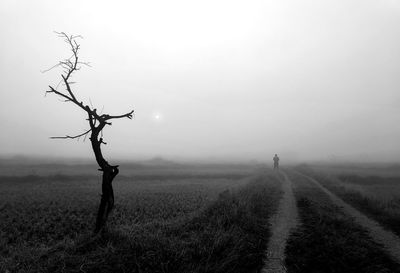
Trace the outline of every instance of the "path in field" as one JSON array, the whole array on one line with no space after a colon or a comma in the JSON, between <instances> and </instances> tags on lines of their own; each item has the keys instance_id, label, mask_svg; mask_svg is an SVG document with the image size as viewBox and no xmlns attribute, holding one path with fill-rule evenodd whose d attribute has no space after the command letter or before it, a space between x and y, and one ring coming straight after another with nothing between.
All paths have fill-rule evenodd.
<instances>
[{"instance_id":1,"label":"path in field","mask_svg":"<svg viewBox=\"0 0 400 273\"><path fill-rule=\"evenodd\" d=\"M296 203L292 188L292 184L291 182L285 173L281 172L284 177L282 184L283 195L280 201L277 213L270 219L271 229L271 237L267 248L266 259L264 262L264 266L260 273L286 273L286 269L284 264L286 243L291 231L296 227L298 219L298 215Z\"/></svg>"},{"instance_id":2,"label":"path in field","mask_svg":"<svg viewBox=\"0 0 400 273\"><path fill-rule=\"evenodd\" d=\"M313 178L298 172L296 172L308 179L316 185L320 189L329 196L334 203L338 206L343 208L346 213L354 218L356 222L368 231L373 239L378 243L382 244L384 248L389 254L396 262L400 263L400 238L393 233L385 229L378 223L376 221L369 218L365 215L353 207L346 203L340 198L323 186L316 180Z\"/></svg>"}]
</instances>

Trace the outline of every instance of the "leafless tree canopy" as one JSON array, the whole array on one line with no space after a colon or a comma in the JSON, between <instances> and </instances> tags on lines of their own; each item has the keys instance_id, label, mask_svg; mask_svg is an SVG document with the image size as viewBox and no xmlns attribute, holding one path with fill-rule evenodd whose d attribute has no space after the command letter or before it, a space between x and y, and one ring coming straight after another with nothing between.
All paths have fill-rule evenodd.
<instances>
[{"instance_id":1,"label":"leafless tree canopy","mask_svg":"<svg viewBox=\"0 0 400 273\"><path fill-rule=\"evenodd\" d=\"M85 104L77 99L71 87L73 83L71 79L74 73L80 70L82 65L88 66L90 63L79 61L79 55L80 45L76 40L83 38L79 35L68 35L62 32L56 34L62 38L69 45L72 55L68 58L59 62L59 63L47 70L59 67L63 69L61 84L66 88L62 91L58 90L59 84L56 88L49 86L50 90L46 91L46 94L51 93L55 94L64 99L65 102L70 102L80 108L87 113L88 117L89 129L82 133L75 135L69 135L51 138L56 139L76 139L90 134L90 139L96 160L100 168L99 170L103 172L102 189L102 196L97 217L95 232L99 232L104 227L109 214L114 206L114 197L112 185L112 181L119 172L118 165L111 165L103 157L101 149L101 144L106 144L103 140L102 135L102 131L106 125L112 125L111 120L114 119L127 118L132 119L134 111L118 115L98 114L96 109Z\"/></svg>"}]
</instances>

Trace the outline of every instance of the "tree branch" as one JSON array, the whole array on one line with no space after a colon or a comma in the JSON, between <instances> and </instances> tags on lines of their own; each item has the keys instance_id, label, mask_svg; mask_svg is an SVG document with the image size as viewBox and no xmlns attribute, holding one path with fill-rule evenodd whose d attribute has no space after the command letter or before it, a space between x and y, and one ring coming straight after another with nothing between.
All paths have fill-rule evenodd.
<instances>
[{"instance_id":1,"label":"tree branch","mask_svg":"<svg viewBox=\"0 0 400 273\"><path fill-rule=\"evenodd\" d=\"M54 93L66 99L66 101L70 101L72 102L88 113L93 111L87 106L85 107L82 102L78 102L78 101L75 97L71 91L70 95L71 93L73 97L71 97L62 93L63 92L58 91L51 86L49 86L50 90L45 92L47 93L45 94L50 93ZM98 115L95 113L93 113L96 117L97 119Z\"/></svg>"},{"instance_id":2,"label":"tree branch","mask_svg":"<svg viewBox=\"0 0 400 273\"><path fill-rule=\"evenodd\" d=\"M45 94L50 93L54 93L60 96L65 98L68 101L72 101L74 100L70 97L58 91L51 86L49 86L50 90L45 92L47 93Z\"/></svg>"},{"instance_id":3,"label":"tree branch","mask_svg":"<svg viewBox=\"0 0 400 273\"><path fill-rule=\"evenodd\" d=\"M65 75L61 75L63 79L66 86L66 88L68 92L75 101L76 101L76 99L72 91L71 90L69 82L68 82L66 77L63 76Z\"/></svg>"},{"instance_id":4,"label":"tree branch","mask_svg":"<svg viewBox=\"0 0 400 273\"><path fill-rule=\"evenodd\" d=\"M79 138L86 135L93 130L92 129L92 128L88 130L83 133L82 133L78 135L73 136L65 135L67 136L53 137L49 137L52 139L74 139Z\"/></svg>"},{"instance_id":5,"label":"tree branch","mask_svg":"<svg viewBox=\"0 0 400 273\"><path fill-rule=\"evenodd\" d=\"M126 118L132 119L134 111L135 110L133 110L128 113L120 115L112 116L105 114L100 117L105 119L103 120L116 119L123 118L128 117Z\"/></svg>"}]
</instances>

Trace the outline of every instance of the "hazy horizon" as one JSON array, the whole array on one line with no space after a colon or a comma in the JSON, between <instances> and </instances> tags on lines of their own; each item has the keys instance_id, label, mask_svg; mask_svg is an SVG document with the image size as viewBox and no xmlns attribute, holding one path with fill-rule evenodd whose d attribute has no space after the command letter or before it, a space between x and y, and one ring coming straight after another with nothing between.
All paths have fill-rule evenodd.
<instances>
[{"instance_id":1,"label":"hazy horizon","mask_svg":"<svg viewBox=\"0 0 400 273\"><path fill-rule=\"evenodd\" d=\"M272 167L272 158L254 159L237 158L199 157L195 158L183 157L164 157L160 156L150 157L138 157L134 158L114 156L109 160L114 164L119 164L126 165L133 164L146 165L148 164L156 166L169 165L198 165L215 165L266 165ZM379 160L363 159L337 158L333 158L310 160L298 160L290 158L285 158L280 160L281 167L285 168L289 167L298 166L304 164L312 166L328 166L349 167L353 166L358 167L364 167L383 168L392 167L399 168L400 162L396 160ZM89 155L80 157L64 157L48 156L26 155L2 155L0 158L0 165L9 166L23 165L42 166L51 164L60 165L90 165L97 166L95 159Z\"/></svg>"},{"instance_id":2,"label":"hazy horizon","mask_svg":"<svg viewBox=\"0 0 400 273\"><path fill-rule=\"evenodd\" d=\"M115 1L111 3L100 1L19 1L5 0L0 3L0 32L4 38L0 46L0 123L2 127L0 138L0 157L15 156L66 158L93 158L90 141L52 140L48 137L82 133L88 127L85 113L71 104L62 102L52 94L44 95L49 85L56 86L60 80L61 70L54 69L45 73L40 73L70 55L67 45L52 31L59 31L82 36L80 58L91 63L91 67L84 67L74 75L74 92L79 99L108 114L120 114L135 109L134 120L116 120L104 130L104 156L111 162L115 159L149 159L157 157L173 160L269 161L276 152L283 162L327 161L382 162L400 162L400 3L392 0L374 1L254 1L250 2L232 1Z\"/></svg>"}]
</instances>

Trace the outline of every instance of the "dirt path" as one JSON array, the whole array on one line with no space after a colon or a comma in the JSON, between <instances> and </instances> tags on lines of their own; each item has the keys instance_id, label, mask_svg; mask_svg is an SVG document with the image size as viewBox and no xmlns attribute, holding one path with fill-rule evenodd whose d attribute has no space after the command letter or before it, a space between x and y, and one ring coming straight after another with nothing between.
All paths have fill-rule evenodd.
<instances>
[{"instance_id":1,"label":"dirt path","mask_svg":"<svg viewBox=\"0 0 400 273\"><path fill-rule=\"evenodd\" d=\"M282 197L276 214L270 220L272 234L267 248L266 259L264 262L264 267L261 271L261 273L285 273L286 269L284 264L286 243L292 229L296 227L298 219L298 215L295 198L294 197L291 182L285 173L281 172L283 174L284 178L282 182L283 197Z\"/></svg>"},{"instance_id":2,"label":"dirt path","mask_svg":"<svg viewBox=\"0 0 400 273\"><path fill-rule=\"evenodd\" d=\"M375 221L369 218L359 211L345 202L330 191L324 187L316 180L308 176L298 172L297 173L308 179L312 182L320 189L329 196L334 203L340 207L342 207L347 214L354 217L355 221L367 230L375 241L383 245L385 249L389 254L396 262L400 263L400 238L393 233L382 228L382 226Z\"/></svg>"}]
</instances>

